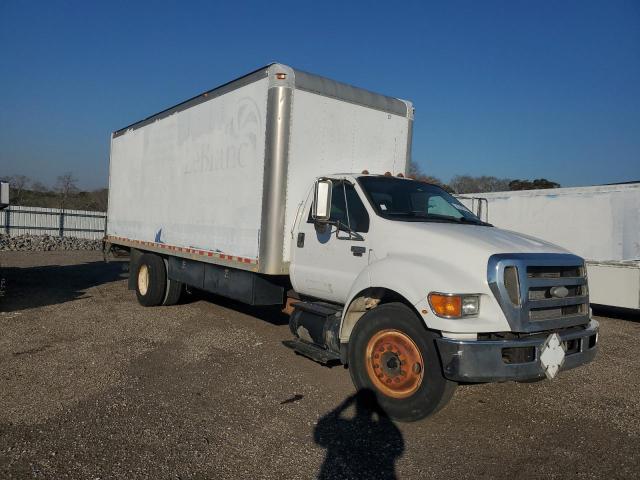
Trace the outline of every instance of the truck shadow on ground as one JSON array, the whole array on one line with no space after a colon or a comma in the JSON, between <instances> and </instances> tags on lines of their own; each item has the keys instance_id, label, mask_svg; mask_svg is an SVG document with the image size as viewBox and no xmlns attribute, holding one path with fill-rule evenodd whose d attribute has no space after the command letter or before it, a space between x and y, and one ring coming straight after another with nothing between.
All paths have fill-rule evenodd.
<instances>
[{"instance_id":1,"label":"truck shadow on ground","mask_svg":"<svg viewBox=\"0 0 640 480\"><path fill-rule=\"evenodd\" d=\"M201 290L194 289L188 294L183 294L180 303L193 303L199 301L203 301L250 316L277 326L289 324L289 316L283 312L281 305L271 306L253 306L231 299Z\"/></svg>"},{"instance_id":2,"label":"truck shadow on ground","mask_svg":"<svg viewBox=\"0 0 640 480\"><path fill-rule=\"evenodd\" d=\"M314 442L327 450L325 459L318 474L318 479L396 479L395 464L404 452L404 439L399 429L380 407L373 392L368 389L361 389L319 420L314 431ZM352 406L356 411L350 418L345 414Z\"/></svg>"},{"instance_id":3,"label":"truck shadow on ground","mask_svg":"<svg viewBox=\"0 0 640 480\"><path fill-rule=\"evenodd\" d=\"M626 308L614 307L606 306L602 305L590 304L593 309L593 314L597 316L620 319L621 320L627 320L636 322L640 322L640 311Z\"/></svg>"},{"instance_id":4,"label":"truck shadow on ground","mask_svg":"<svg viewBox=\"0 0 640 480\"><path fill-rule=\"evenodd\" d=\"M106 263L102 261L96 261L81 264L69 265L54 265L31 267L14 267L0 268L0 278L2 282L2 290L0 294L0 312L13 312L27 309L59 304L67 302L92 297L86 293L87 289L125 278L124 262L116 262Z\"/></svg>"}]
</instances>

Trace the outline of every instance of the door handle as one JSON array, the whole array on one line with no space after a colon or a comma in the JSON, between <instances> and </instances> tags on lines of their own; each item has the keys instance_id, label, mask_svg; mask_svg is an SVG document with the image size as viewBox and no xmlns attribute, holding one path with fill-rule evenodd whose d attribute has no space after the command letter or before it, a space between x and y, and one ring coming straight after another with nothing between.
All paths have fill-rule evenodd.
<instances>
[{"instance_id":1,"label":"door handle","mask_svg":"<svg viewBox=\"0 0 640 480\"><path fill-rule=\"evenodd\" d=\"M297 246L298 248L302 248L304 247L305 233L299 232L297 238Z\"/></svg>"},{"instance_id":2,"label":"door handle","mask_svg":"<svg viewBox=\"0 0 640 480\"><path fill-rule=\"evenodd\" d=\"M366 254L366 247L362 246L357 246L353 245L355 246L351 246L351 252L352 252L354 256L362 256L365 252Z\"/></svg>"}]
</instances>

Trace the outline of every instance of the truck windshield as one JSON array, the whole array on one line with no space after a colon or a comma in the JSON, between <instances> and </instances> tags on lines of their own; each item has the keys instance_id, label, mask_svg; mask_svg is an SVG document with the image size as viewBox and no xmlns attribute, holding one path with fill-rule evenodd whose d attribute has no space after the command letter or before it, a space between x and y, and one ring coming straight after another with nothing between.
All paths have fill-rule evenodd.
<instances>
[{"instance_id":1,"label":"truck windshield","mask_svg":"<svg viewBox=\"0 0 640 480\"><path fill-rule=\"evenodd\" d=\"M482 221L454 197L438 186L418 181L386 176L364 176L357 179L378 215L391 220L403 221L463 223L490 226L490 224Z\"/></svg>"}]
</instances>

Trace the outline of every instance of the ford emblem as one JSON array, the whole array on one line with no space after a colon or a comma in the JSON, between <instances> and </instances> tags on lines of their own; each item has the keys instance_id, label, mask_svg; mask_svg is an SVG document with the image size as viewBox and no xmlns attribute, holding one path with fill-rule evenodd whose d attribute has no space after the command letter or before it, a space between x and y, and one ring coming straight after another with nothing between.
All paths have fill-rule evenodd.
<instances>
[{"instance_id":1,"label":"ford emblem","mask_svg":"<svg viewBox=\"0 0 640 480\"><path fill-rule=\"evenodd\" d=\"M551 287L550 292L551 296L557 298L566 298L569 293L568 289L566 287L562 286Z\"/></svg>"}]
</instances>

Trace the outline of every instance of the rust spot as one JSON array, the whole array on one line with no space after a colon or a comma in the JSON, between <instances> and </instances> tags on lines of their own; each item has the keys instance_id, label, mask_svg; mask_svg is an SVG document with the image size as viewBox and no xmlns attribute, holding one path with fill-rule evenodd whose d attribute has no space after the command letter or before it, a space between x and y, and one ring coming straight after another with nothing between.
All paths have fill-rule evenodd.
<instances>
[{"instance_id":1,"label":"rust spot","mask_svg":"<svg viewBox=\"0 0 640 480\"><path fill-rule=\"evenodd\" d=\"M281 311L287 315L291 315L292 314L294 309L293 305L301 300L291 297L287 297L287 299L284 307Z\"/></svg>"}]
</instances>

